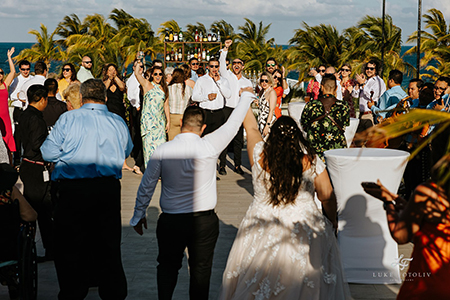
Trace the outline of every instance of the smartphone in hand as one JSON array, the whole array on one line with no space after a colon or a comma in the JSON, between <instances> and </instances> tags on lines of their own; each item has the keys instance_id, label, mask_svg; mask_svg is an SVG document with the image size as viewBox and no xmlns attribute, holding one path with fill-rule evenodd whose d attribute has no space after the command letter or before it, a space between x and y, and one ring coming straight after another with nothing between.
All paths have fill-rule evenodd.
<instances>
[{"instance_id":1,"label":"smartphone in hand","mask_svg":"<svg viewBox=\"0 0 450 300\"><path fill-rule=\"evenodd\" d=\"M369 189L377 188L381 188L377 183L373 182L362 182L361 185L364 189L368 188Z\"/></svg>"}]
</instances>

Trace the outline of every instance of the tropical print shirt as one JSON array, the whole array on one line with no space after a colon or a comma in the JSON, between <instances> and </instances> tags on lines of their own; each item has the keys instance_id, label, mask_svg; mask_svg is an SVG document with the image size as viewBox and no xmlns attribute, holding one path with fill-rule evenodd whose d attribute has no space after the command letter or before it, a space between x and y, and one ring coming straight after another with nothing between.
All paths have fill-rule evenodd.
<instances>
[{"instance_id":1,"label":"tropical print shirt","mask_svg":"<svg viewBox=\"0 0 450 300\"><path fill-rule=\"evenodd\" d=\"M307 134L307 138L313 148L323 161L323 152L331 149L346 148L347 146L346 139L344 133L328 116L317 121L316 119L324 115L325 113L325 108L320 100L314 100L306 104L301 117L301 125L303 129ZM329 116L343 129L350 124L349 107L342 100L337 100L330 108Z\"/></svg>"}]
</instances>

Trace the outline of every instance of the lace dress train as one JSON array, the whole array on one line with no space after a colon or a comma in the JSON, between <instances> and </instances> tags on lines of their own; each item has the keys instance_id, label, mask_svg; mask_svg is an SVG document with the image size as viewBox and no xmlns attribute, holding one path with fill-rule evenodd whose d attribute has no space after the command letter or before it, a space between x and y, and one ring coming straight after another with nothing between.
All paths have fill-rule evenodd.
<instances>
[{"instance_id":1,"label":"lace dress train","mask_svg":"<svg viewBox=\"0 0 450 300\"><path fill-rule=\"evenodd\" d=\"M295 203L283 206L274 207L268 203L269 195L263 178L268 176L258 163L264 142L259 142L254 149L254 159L255 163L252 169L254 192L254 199L247 212L241 224L229 256L223 278L222 289L219 299L328 299L350 299L350 293L344 275L337 243L333 231L331 222L319 211L314 201L314 178L326 168L321 160L316 158L315 166L303 172L303 182Z\"/></svg>"}]
</instances>

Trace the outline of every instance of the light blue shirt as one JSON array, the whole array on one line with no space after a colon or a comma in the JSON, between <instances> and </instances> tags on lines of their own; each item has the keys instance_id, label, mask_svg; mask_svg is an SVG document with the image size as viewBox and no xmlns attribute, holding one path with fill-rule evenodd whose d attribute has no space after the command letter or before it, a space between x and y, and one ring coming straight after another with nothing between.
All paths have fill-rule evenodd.
<instances>
[{"instance_id":1,"label":"light blue shirt","mask_svg":"<svg viewBox=\"0 0 450 300\"><path fill-rule=\"evenodd\" d=\"M386 118L387 111L393 110L400 101L408 96L404 90L400 86L395 86L390 89L385 91L378 100L377 104L372 106L371 109L373 114L383 117L381 118Z\"/></svg>"},{"instance_id":2,"label":"light blue shirt","mask_svg":"<svg viewBox=\"0 0 450 300\"><path fill-rule=\"evenodd\" d=\"M450 94L444 94L446 95L442 96L442 99L444 103L444 109L443 107L442 111L448 111L450 106ZM434 108L438 102L437 100L434 100L428 104L427 109L434 109Z\"/></svg>"},{"instance_id":3,"label":"light blue shirt","mask_svg":"<svg viewBox=\"0 0 450 300\"><path fill-rule=\"evenodd\" d=\"M50 134L40 148L44 159L46 161L55 163L55 168L52 174L52 180L65 179L75 179L105 177L113 176L118 179L122 177L122 167L126 157L130 154L133 146L129 131L123 119L119 116L108 111L106 105L94 103L86 103L81 108L64 113L59 118Z\"/></svg>"},{"instance_id":4,"label":"light blue shirt","mask_svg":"<svg viewBox=\"0 0 450 300\"><path fill-rule=\"evenodd\" d=\"M197 81L199 77L198 76L198 75L195 71L191 70L191 78L189 78L195 82Z\"/></svg>"}]
</instances>

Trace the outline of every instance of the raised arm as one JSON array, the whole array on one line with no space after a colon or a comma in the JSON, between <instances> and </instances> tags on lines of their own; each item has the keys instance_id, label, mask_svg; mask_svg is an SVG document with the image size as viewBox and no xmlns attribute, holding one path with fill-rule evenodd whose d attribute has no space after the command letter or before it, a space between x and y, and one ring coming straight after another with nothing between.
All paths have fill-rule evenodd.
<instances>
[{"instance_id":1,"label":"raised arm","mask_svg":"<svg viewBox=\"0 0 450 300\"><path fill-rule=\"evenodd\" d=\"M143 89L144 95L153 88L153 86L148 80L143 77L143 69L138 66L137 67L138 62L135 62L135 71L134 73L136 78Z\"/></svg>"},{"instance_id":2,"label":"raised arm","mask_svg":"<svg viewBox=\"0 0 450 300\"><path fill-rule=\"evenodd\" d=\"M220 51L219 62L219 67L220 75L227 79L229 78L229 73L226 67L226 59L228 52L230 45L231 47L232 42L233 41L229 39L225 41L225 45L221 52Z\"/></svg>"},{"instance_id":3,"label":"raised arm","mask_svg":"<svg viewBox=\"0 0 450 300\"><path fill-rule=\"evenodd\" d=\"M246 116L243 123L247 136L247 150L249 158L250 164L252 167L254 163L253 156L253 154L254 148L257 143L261 141L263 141L262 137L258 128L258 125L255 117L251 108L249 108Z\"/></svg>"},{"instance_id":4,"label":"raised arm","mask_svg":"<svg viewBox=\"0 0 450 300\"><path fill-rule=\"evenodd\" d=\"M14 64L12 58L13 52L14 54L15 49L13 46L11 49L7 51L8 62L9 64L10 72L6 78L4 82L7 88L8 87L9 87L14 79L16 73Z\"/></svg>"},{"instance_id":5,"label":"raised arm","mask_svg":"<svg viewBox=\"0 0 450 300\"><path fill-rule=\"evenodd\" d=\"M263 130L263 136L266 136L269 132L270 125L274 116L274 112L276 105L277 97L276 93L272 88L271 90L267 96L267 100L269 103L269 113L268 115L266 124Z\"/></svg>"}]
</instances>

